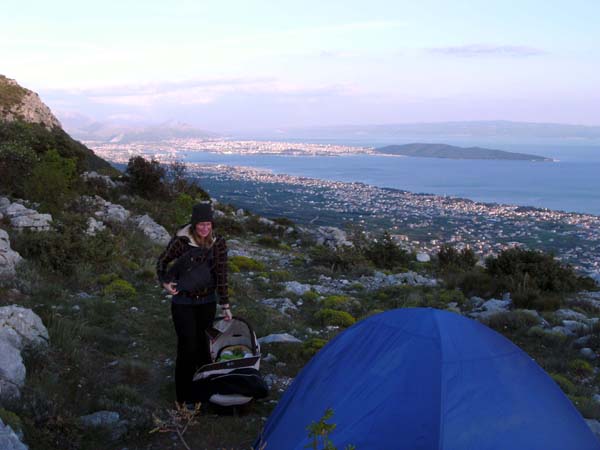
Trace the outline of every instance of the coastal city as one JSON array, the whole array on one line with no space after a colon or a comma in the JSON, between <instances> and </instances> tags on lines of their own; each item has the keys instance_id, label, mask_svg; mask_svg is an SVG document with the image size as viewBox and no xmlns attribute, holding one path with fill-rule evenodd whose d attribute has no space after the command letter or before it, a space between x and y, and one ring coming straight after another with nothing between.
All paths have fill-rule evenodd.
<instances>
[{"instance_id":1,"label":"coastal city","mask_svg":"<svg viewBox=\"0 0 600 450\"><path fill-rule=\"evenodd\" d=\"M383 188L356 182L352 183L331 181L272 173L268 170L219 164L187 163L190 175L215 198L269 217L287 217L301 224L328 225L344 228L356 226L378 232L386 230L401 244L415 250L435 253L443 243L451 242L458 247L469 246L482 258L514 245L553 252L558 259L570 264L581 273L600 274L600 217L587 214L569 213L545 209L490 203L482 203L460 198L427 194L416 194L392 188ZM181 160L185 152L178 148L150 147L146 144L126 145L106 144L92 147L98 155L115 163L126 164L131 156L141 155L165 163ZM213 144L222 152L249 147L249 140L236 146ZM315 145L314 149L318 148L351 151L354 147ZM252 142L256 149L272 143ZM282 152L285 147L285 143L278 143Z\"/></svg>"},{"instance_id":2,"label":"coastal city","mask_svg":"<svg viewBox=\"0 0 600 450\"><path fill-rule=\"evenodd\" d=\"M321 156L336 156L352 154L376 154L374 148L333 144L299 143L272 141L178 138L153 142L112 142L84 141L84 143L106 159L119 162L127 162L129 157L139 155L152 157L161 162L168 162L176 160L195 152L206 152L222 154L256 155Z\"/></svg>"}]
</instances>

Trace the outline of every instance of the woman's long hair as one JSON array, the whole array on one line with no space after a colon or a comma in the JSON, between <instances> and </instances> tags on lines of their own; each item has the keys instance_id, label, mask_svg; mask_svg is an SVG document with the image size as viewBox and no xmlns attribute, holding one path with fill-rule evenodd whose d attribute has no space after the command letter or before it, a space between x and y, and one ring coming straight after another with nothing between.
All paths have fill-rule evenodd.
<instances>
[{"instance_id":1,"label":"woman's long hair","mask_svg":"<svg viewBox=\"0 0 600 450\"><path fill-rule=\"evenodd\" d=\"M208 248L212 246L214 242L214 237L213 231L212 227L211 230L206 237L202 237L196 232L195 227L191 227L191 234L196 244L200 247L204 248Z\"/></svg>"}]
</instances>

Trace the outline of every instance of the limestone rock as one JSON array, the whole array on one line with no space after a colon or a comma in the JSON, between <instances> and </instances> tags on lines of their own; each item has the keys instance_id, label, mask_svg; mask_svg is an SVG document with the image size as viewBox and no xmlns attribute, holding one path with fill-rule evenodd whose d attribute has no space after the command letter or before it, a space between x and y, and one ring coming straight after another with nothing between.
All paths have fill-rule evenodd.
<instances>
[{"instance_id":1,"label":"limestone rock","mask_svg":"<svg viewBox=\"0 0 600 450\"><path fill-rule=\"evenodd\" d=\"M15 275L15 270L18 263L22 261L22 257L15 251L11 249L8 233L4 230L0 228L0 278L11 277Z\"/></svg>"},{"instance_id":2,"label":"limestone rock","mask_svg":"<svg viewBox=\"0 0 600 450\"><path fill-rule=\"evenodd\" d=\"M149 216L146 213L145 215L132 217L132 220L143 233L151 240L156 243L165 245L169 242L171 237L166 229L162 226L157 223Z\"/></svg>"},{"instance_id":3,"label":"limestone rock","mask_svg":"<svg viewBox=\"0 0 600 450\"><path fill-rule=\"evenodd\" d=\"M575 311L570 309L560 309L555 312L556 317L561 320L574 320L579 321L586 320L587 318L588 317L584 314Z\"/></svg>"},{"instance_id":4,"label":"limestone rock","mask_svg":"<svg viewBox=\"0 0 600 450\"><path fill-rule=\"evenodd\" d=\"M479 319L486 319L496 314L504 312L509 311L512 302L509 300L491 299L484 302L478 310L469 313L470 316Z\"/></svg>"},{"instance_id":5,"label":"limestone rock","mask_svg":"<svg viewBox=\"0 0 600 450\"><path fill-rule=\"evenodd\" d=\"M580 354L585 358L589 360L595 360L597 357L596 353L590 348L586 347L581 349L580 350Z\"/></svg>"},{"instance_id":6,"label":"limestone rock","mask_svg":"<svg viewBox=\"0 0 600 450\"><path fill-rule=\"evenodd\" d=\"M105 229L106 229L106 227L102 221L99 221L92 217L89 217L87 223L88 226L85 232L88 235L92 236L96 235L96 233Z\"/></svg>"},{"instance_id":7,"label":"limestone rock","mask_svg":"<svg viewBox=\"0 0 600 450\"><path fill-rule=\"evenodd\" d=\"M98 174L97 172L93 171L88 171L90 172L85 172L82 174L82 178L86 181L91 180L98 180L102 182L111 188L115 188L117 185L109 176Z\"/></svg>"},{"instance_id":8,"label":"limestone rock","mask_svg":"<svg viewBox=\"0 0 600 450\"><path fill-rule=\"evenodd\" d=\"M0 207L0 211L5 217L9 218L12 227L19 230L28 229L35 231L46 231L50 229L50 223L53 217L49 214L41 214L34 210L26 207L22 204L16 202L7 204L5 200Z\"/></svg>"},{"instance_id":9,"label":"limestone rock","mask_svg":"<svg viewBox=\"0 0 600 450\"><path fill-rule=\"evenodd\" d=\"M417 252L416 259L419 262L425 263L431 261L431 258L429 254L422 252L418 253Z\"/></svg>"},{"instance_id":10,"label":"limestone rock","mask_svg":"<svg viewBox=\"0 0 600 450\"><path fill-rule=\"evenodd\" d=\"M323 245L328 246L334 248L345 246L352 247L353 243L347 240L347 236L345 232L337 227L327 226L319 226L317 229L316 241L318 245Z\"/></svg>"},{"instance_id":11,"label":"limestone rock","mask_svg":"<svg viewBox=\"0 0 600 450\"><path fill-rule=\"evenodd\" d=\"M279 334L273 334L263 337L259 338L258 341L260 344L279 343L302 343L301 340L287 333L283 333Z\"/></svg>"},{"instance_id":12,"label":"limestone rock","mask_svg":"<svg viewBox=\"0 0 600 450\"><path fill-rule=\"evenodd\" d=\"M0 307L0 329L5 328L11 328L22 338L21 346L18 351L27 346L32 346L47 345L49 338L48 332L39 316L29 309L13 305Z\"/></svg>"},{"instance_id":13,"label":"limestone rock","mask_svg":"<svg viewBox=\"0 0 600 450\"><path fill-rule=\"evenodd\" d=\"M268 298L263 300L260 302L264 305L277 310L282 314L289 316L287 313L288 310L297 311L298 309L296 305L288 298Z\"/></svg>"},{"instance_id":14,"label":"limestone rock","mask_svg":"<svg viewBox=\"0 0 600 450\"><path fill-rule=\"evenodd\" d=\"M106 222L113 223L124 223L130 217L131 213L121 205L111 203L105 200L99 196L95 196L94 200L97 206L102 208L93 214L99 219Z\"/></svg>"},{"instance_id":15,"label":"limestone rock","mask_svg":"<svg viewBox=\"0 0 600 450\"><path fill-rule=\"evenodd\" d=\"M13 79L0 75L0 87L11 89L18 98L12 104L0 105L0 119L8 122L19 121L40 124L49 130L56 128L61 128L61 124L48 107L42 102L37 93L22 87Z\"/></svg>"},{"instance_id":16,"label":"limestone rock","mask_svg":"<svg viewBox=\"0 0 600 450\"><path fill-rule=\"evenodd\" d=\"M109 430L113 440L117 440L127 432L128 420L120 420L120 416L118 412L108 411L98 411L89 415L81 416L79 419L80 423L85 427L90 428L104 428Z\"/></svg>"},{"instance_id":17,"label":"limestone rock","mask_svg":"<svg viewBox=\"0 0 600 450\"><path fill-rule=\"evenodd\" d=\"M24 385L26 370L19 349L15 348L12 344L7 341L0 340L0 401L18 398L20 397L20 388Z\"/></svg>"},{"instance_id":18,"label":"limestone rock","mask_svg":"<svg viewBox=\"0 0 600 450\"><path fill-rule=\"evenodd\" d=\"M308 284L303 284L296 281L289 281L284 283L285 289L288 291L300 296L310 291L312 286Z\"/></svg>"},{"instance_id":19,"label":"limestone rock","mask_svg":"<svg viewBox=\"0 0 600 450\"><path fill-rule=\"evenodd\" d=\"M3 423L2 419L0 419L0 449L5 450L28 450L28 446L27 446L20 440L18 436L10 426Z\"/></svg>"}]
</instances>

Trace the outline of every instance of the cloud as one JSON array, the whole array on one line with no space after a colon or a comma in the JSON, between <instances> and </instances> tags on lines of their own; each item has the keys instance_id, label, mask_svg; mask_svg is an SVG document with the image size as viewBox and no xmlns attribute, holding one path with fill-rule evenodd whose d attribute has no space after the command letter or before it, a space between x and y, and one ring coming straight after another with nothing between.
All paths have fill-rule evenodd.
<instances>
[{"instance_id":1,"label":"cloud","mask_svg":"<svg viewBox=\"0 0 600 450\"><path fill-rule=\"evenodd\" d=\"M490 56L513 57L527 57L538 56L546 54L544 50L528 46L512 45L499 45L477 44L469 45L428 48L427 50L429 53L461 57L486 57Z\"/></svg>"}]
</instances>

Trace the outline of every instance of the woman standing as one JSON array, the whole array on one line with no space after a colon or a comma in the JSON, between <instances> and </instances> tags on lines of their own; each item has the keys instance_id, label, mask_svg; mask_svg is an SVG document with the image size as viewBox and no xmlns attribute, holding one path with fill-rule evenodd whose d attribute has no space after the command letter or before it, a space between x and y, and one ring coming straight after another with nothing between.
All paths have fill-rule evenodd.
<instances>
[{"instance_id":1,"label":"woman standing","mask_svg":"<svg viewBox=\"0 0 600 450\"><path fill-rule=\"evenodd\" d=\"M157 276L164 289L172 295L171 311L177 337L177 353L175 373L176 395L178 403L192 403L192 378L197 368L211 362L208 339L205 330L211 326L216 315L217 299L226 321L232 317L228 300L227 271L227 248L225 238L213 232L213 216L212 203L205 202L194 205L190 223L180 228L159 257L157 263ZM167 270L170 261L176 261L172 268Z\"/></svg>"}]
</instances>

